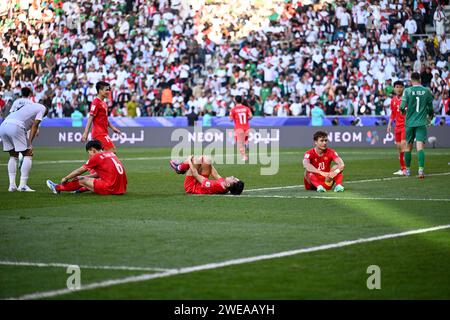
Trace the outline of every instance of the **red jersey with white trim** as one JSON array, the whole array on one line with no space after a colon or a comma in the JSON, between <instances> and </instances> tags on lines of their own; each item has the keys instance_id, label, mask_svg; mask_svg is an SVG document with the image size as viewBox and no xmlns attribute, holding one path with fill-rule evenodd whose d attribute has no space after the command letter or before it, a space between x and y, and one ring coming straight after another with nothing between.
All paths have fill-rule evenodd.
<instances>
[{"instance_id":1,"label":"red jersey with white trim","mask_svg":"<svg viewBox=\"0 0 450 320\"><path fill-rule=\"evenodd\" d=\"M394 96L391 100L391 113L390 118L391 120L395 120L396 124L396 131L404 130L405 128L405 115L403 115L399 109L402 101L400 97Z\"/></svg>"},{"instance_id":2,"label":"red jersey with white trim","mask_svg":"<svg viewBox=\"0 0 450 320\"><path fill-rule=\"evenodd\" d=\"M221 194L226 193L229 191L223 186L222 182L223 183L225 179L221 178L216 180L211 180L207 179L202 182L201 187L196 190L199 194Z\"/></svg>"},{"instance_id":3,"label":"red jersey with white trim","mask_svg":"<svg viewBox=\"0 0 450 320\"><path fill-rule=\"evenodd\" d=\"M89 170L94 170L99 177L113 194L118 194L125 193L126 189L127 182L127 178L125 170L123 165L121 162L113 152L100 152L91 157L83 167Z\"/></svg>"},{"instance_id":4,"label":"red jersey with white trim","mask_svg":"<svg viewBox=\"0 0 450 320\"><path fill-rule=\"evenodd\" d=\"M248 107L241 104L237 104L236 106L232 108L230 112L230 116L233 120L234 121L235 129L239 129L248 130L249 128L249 118L252 114L251 109Z\"/></svg>"},{"instance_id":5,"label":"red jersey with white trim","mask_svg":"<svg viewBox=\"0 0 450 320\"><path fill-rule=\"evenodd\" d=\"M304 159L308 159L310 162L315 168L320 170L324 172L329 172L331 169L331 162L333 161L337 162L336 161L339 157L339 156L336 151L330 148L327 148L325 152L320 156L316 153L315 148L313 148L307 151L306 151L304 155Z\"/></svg>"},{"instance_id":6,"label":"red jersey with white trim","mask_svg":"<svg viewBox=\"0 0 450 320\"><path fill-rule=\"evenodd\" d=\"M107 104L97 97L91 102L90 114L93 118L92 133L92 137L94 138L98 136L103 136L108 135L108 113Z\"/></svg>"}]
</instances>

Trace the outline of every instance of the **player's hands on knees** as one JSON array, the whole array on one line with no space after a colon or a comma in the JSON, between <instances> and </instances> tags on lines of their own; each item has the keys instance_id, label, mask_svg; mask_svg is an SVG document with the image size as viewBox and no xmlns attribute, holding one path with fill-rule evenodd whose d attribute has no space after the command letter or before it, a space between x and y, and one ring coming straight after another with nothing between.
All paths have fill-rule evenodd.
<instances>
[{"instance_id":1,"label":"player's hands on knees","mask_svg":"<svg viewBox=\"0 0 450 320\"><path fill-rule=\"evenodd\" d=\"M327 178L329 177L329 173L327 172L320 171L319 174L324 177Z\"/></svg>"},{"instance_id":2,"label":"player's hands on knees","mask_svg":"<svg viewBox=\"0 0 450 320\"><path fill-rule=\"evenodd\" d=\"M328 174L328 178L332 179L338 174L334 171L333 171Z\"/></svg>"}]
</instances>

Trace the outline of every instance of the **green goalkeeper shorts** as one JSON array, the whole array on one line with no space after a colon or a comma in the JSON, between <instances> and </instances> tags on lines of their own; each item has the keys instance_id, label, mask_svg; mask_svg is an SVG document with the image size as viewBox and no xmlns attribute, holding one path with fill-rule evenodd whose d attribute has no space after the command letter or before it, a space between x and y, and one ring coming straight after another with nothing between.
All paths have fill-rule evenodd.
<instances>
[{"instance_id":1,"label":"green goalkeeper shorts","mask_svg":"<svg viewBox=\"0 0 450 320\"><path fill-rule=\"evenodd\" d=\"M426 126L421 126L417 127L406 127L406 140L408 144L410 144L414 142L414 138L417 141L426 142L427 133L427 129Z\"/></svg>"}]
</instances>

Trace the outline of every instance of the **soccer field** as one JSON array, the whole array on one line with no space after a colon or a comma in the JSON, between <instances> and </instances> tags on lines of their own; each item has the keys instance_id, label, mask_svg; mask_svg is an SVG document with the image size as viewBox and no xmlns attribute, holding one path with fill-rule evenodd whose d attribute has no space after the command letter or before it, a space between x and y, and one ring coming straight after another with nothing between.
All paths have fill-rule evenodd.
<instances>
[{"instance_id":1,"label":"soccer field","mask_svg":"<svg viewBox=\"0 0 450 320\"><path fill-rule=\"evenodd\" d=\"M245 181L246 188L241 196L189 196L184 194L183 184L184 176L175 174L168 166L170 149L149 149L137 148L119 149L118 156L123 160L128 178L128 193L122 196L98 196L90 193L53 195L45 184L46 179L58 180L85 162L86 152L81 148L36 148L29 184L37 193L7 193L7 154L0 155L0 298L101 299L422 299L450 299L450 149L427 149L426 179L416 179L417 159L413 153L413 176L408 178L391 175L398 167L396 149L360 149L338 148L338 152L346 163L344 193L329 192L322 194L303 190L303 170L299 167L305 149L280 149L280 171L275 176L261 176L259 165L216 165L221 176L234 175ZM80 265L82 290L72 291L66 287L68 265ZM372 265L379 266L381 273L381 289L369 290L367 286L367 268Z\"/></svg>"}]
</instances>

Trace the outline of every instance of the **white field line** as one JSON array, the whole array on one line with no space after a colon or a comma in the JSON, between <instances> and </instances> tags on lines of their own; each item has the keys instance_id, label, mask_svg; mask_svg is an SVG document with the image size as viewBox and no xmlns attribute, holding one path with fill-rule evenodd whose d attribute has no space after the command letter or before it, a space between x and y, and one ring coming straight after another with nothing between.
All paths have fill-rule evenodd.
<instances>
[{"instance_id":1,"label":"white field line","mask_svg":"<svg viewBox=\"0 0 450 320\"><path fill-rule=\"evenodd\" d=\"M450 228L450 225L442 225L434 227L412 230L400 233L390 234L348 241L344 241L335 243L294 250L286 251L270 254L244 258L234 259L221 262L206 264L195 266L169 270L169 271L153 274L144 274L137 276L132 276L120 279L110 280L83 285L79 290L63 289L51 291L40 292L24 295L14 299L36 299L49 298L71 293L82 291L108 287L116 285L146 281L154 279L169 277L182 274L186 274L194 272L214 269L260 261L285 257L306 253L332 249L344 247L352 245L407 236L446 229Z\"/></svg>"},{"instance_id":2,"label":"white field line","mask_svg":"<svg viewBox=\"0 0 450 320\"><path fill-rule=\"evenodd\" d=\"M298 196L268 195L242 195L238 198L246 197L244 198L276 198L299 199L308 199L339 200L361 200L392 201L427 201L446 202L450 202L450 198L399 198L377 197L350 197L328 196Z\"/></svg>"},{"instance_id":3,"label":"white field line","mask_svg":"<svg viewBox=\"0 0 450 320\"><path fill-rule=\"evenodd\" d=\"M397 177L377 178L373 179L357 180L349 181L345 181L344 185L345 184L361 183L368 182L386 181L402 179L406 179L408 178L403 176L399 176ZM263 188L249 189L244 191L244 193L251 192L261 191L272 190L279 190L297 188L304 188L304 185L290 185L292 186L287 186L271 187ZM443 173L437 173L427 174L424 176L439 176L450 175L450 172L445 172ZM410 177L410 179L412 178L416 178L414 177Z\"/></svg>"},{"instance_id":4,"label":"white field line","mask_svg":"<svg viewBox=\"0 0 450 320\"><path fill-rule=\"evenodd\" d=\"M36 262L14 261L0 261L0 265L9 266L20 266L43 267L61 267L66 268L70 266L77 266L83 269L92 269L111 270L115 270L138 271L147 271L164 272L172 269L155 268L145 267L119 266L104 266L82 265L75 264L57 263L44 263Z\"/></svg>"},{"instance_id":5,"label":"white field line","mask_svg":"<svg viewBox=\"0 0 450 320\"><path fill-rule=\"evenodd\" d=\"M52 160L46 161L34 160L32 165L60 164L69 163L82 163L86 162L86 159L81 159L77 160ZM121 160L126 161L136 161L159 160L169 160L172 158L169 156L152 156L150 157L143 157L125 158L121 158ZM297 155L302 156L304 152L280 152L275 154L293 155ZM367 152L351 151L347 152L344 152L341 154L367 155ZM426 156L441 155L450 155L450 153L430 153ZM376 156L377 155L390 155L394 153L390 152L377 152ZM219 154L216 156L235 156L235 154L229 155L223 154ZM0 166L7 166L7 163L0 163ZM255 155L255 153L250 153L248 156Z\"/></svg>"}]
</instances>

